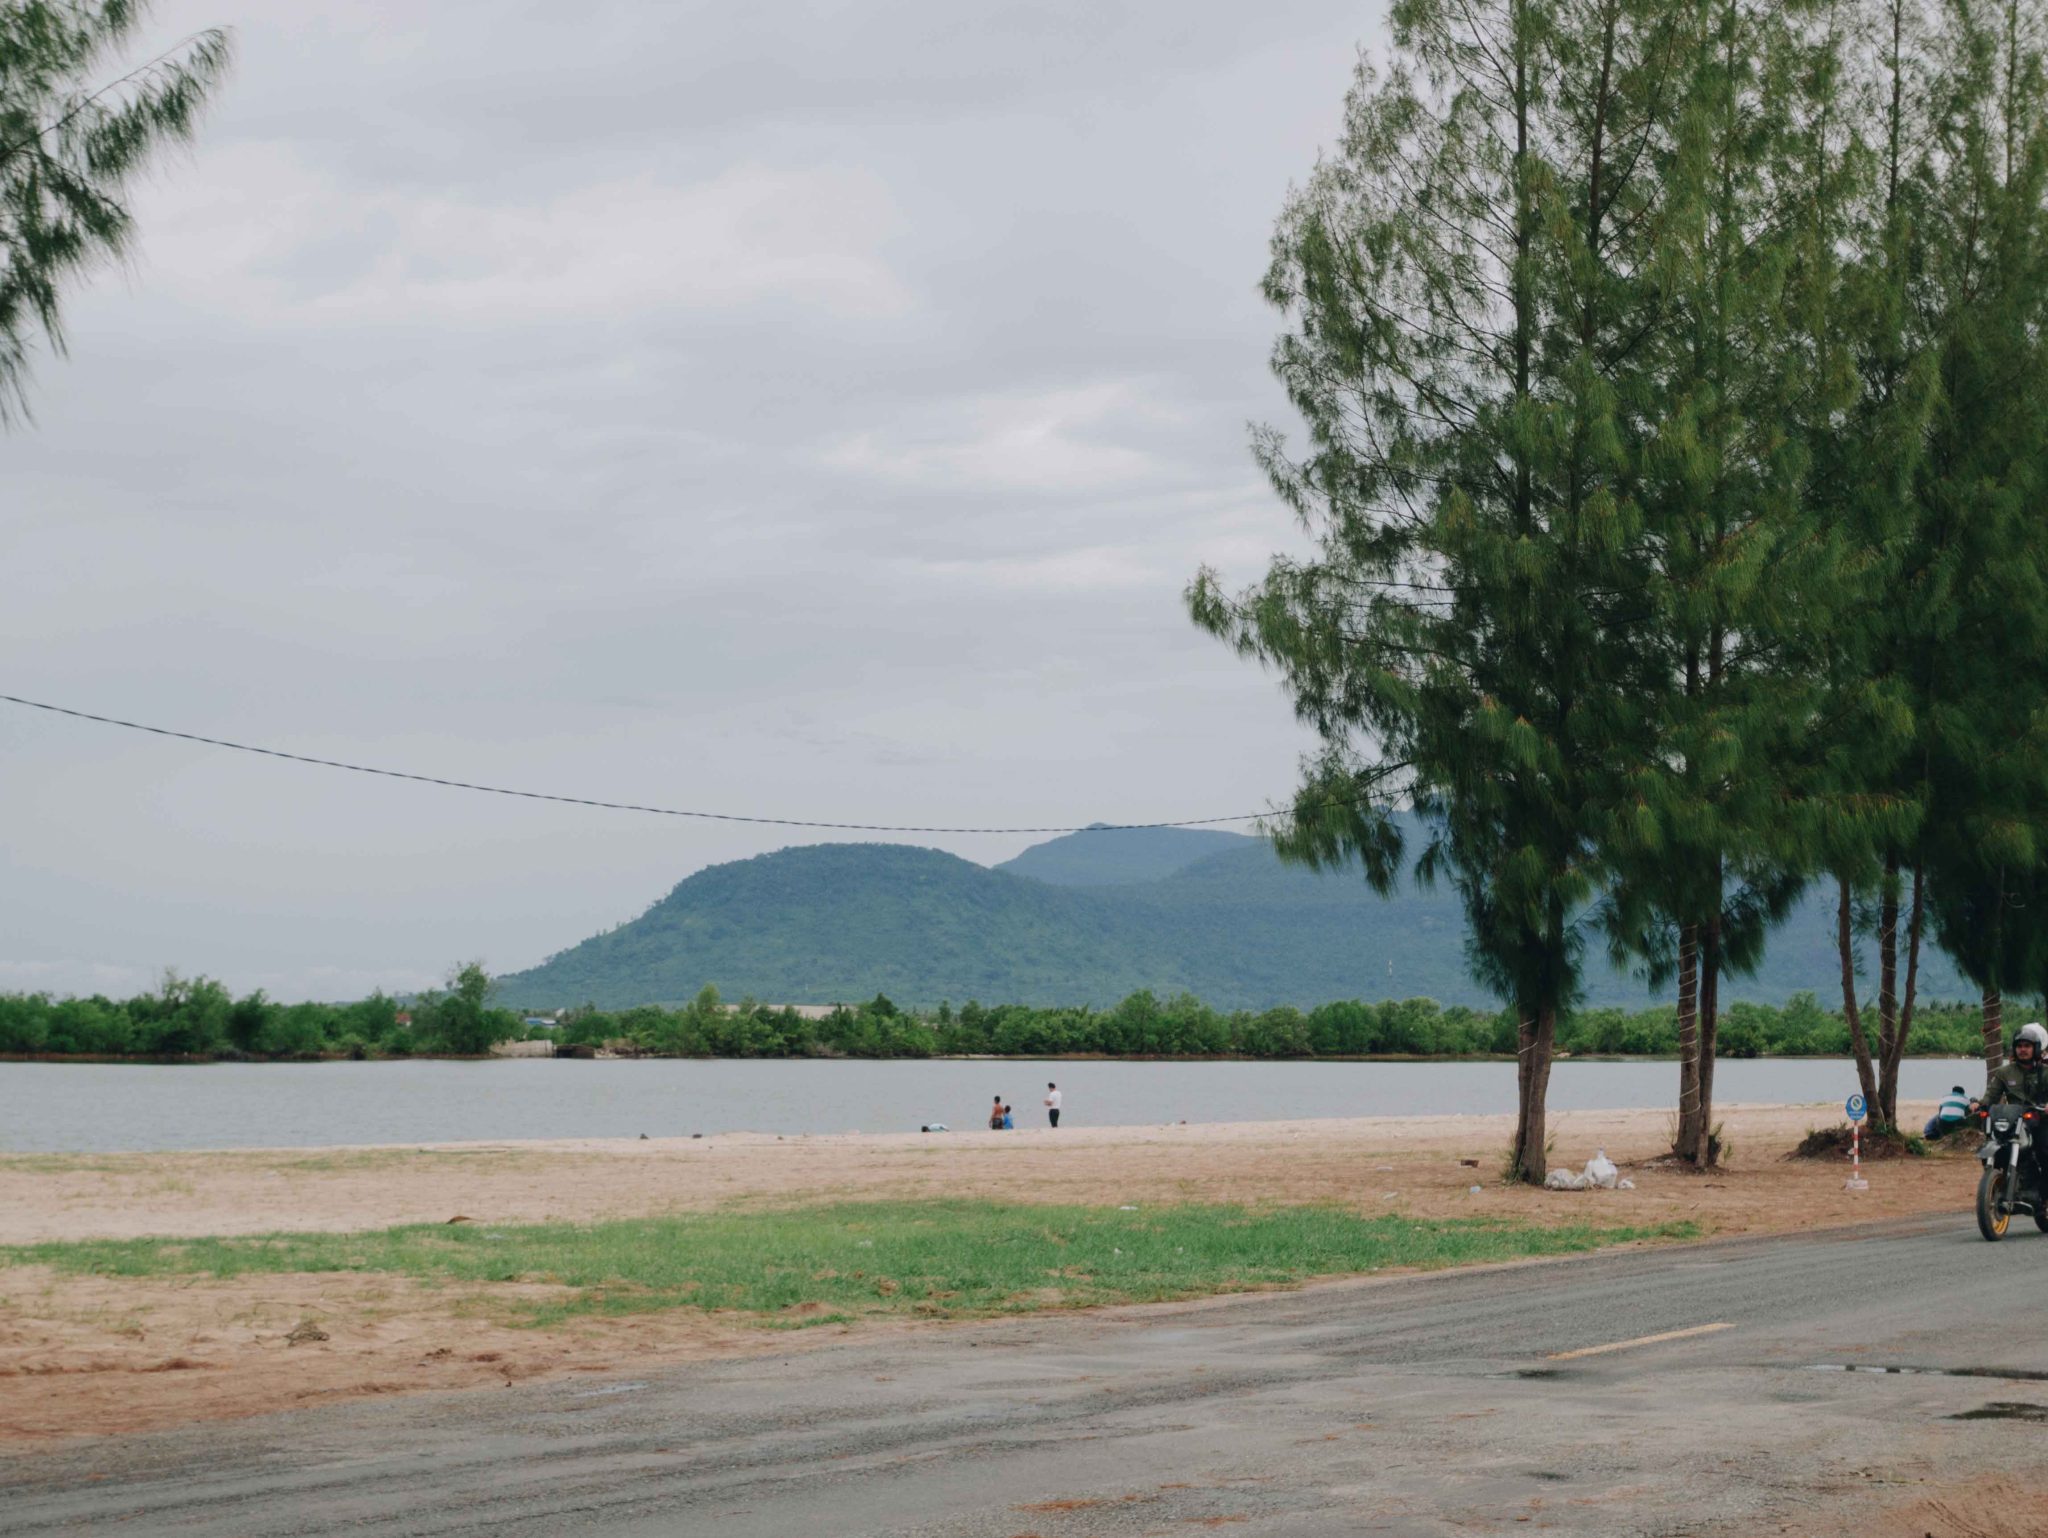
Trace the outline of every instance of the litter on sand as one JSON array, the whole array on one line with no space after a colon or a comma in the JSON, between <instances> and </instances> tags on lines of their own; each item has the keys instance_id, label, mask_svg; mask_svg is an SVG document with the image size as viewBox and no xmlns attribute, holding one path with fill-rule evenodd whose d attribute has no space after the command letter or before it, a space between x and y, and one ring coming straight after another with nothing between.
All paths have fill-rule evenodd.
<instances>
[{"instance_id":1,"label":"litter on sand","mask_svg":"<svg viewBox=\"0 0 2048 1538\"><path fill-rule=\"evenodd\" d=\"M1552 1170L1545 1181L1546 1188L1564 1190L1609 1189L1634 1189L1634 1182L1619 1178L1617 1167L1606 1156L1604 1149L1599 1149L1581 1172L1560 1169Z\"/></svg>"}]
</instances>

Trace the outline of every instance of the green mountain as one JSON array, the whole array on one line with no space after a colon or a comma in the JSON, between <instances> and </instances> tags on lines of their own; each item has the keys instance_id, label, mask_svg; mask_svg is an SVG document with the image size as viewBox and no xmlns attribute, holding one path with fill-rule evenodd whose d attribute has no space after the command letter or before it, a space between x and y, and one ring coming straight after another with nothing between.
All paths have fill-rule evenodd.
<instances>
[{"instance_id":1,"label":"green mountain","mask_svg":"<svg viewBox=\"0 0 2048 1538\"><path fill-rule=\"evenodd\" d=\"M1358 874L1319 874L1280 861L1265 840L1238 839L1240 847L1196 860L1163 880L1105 890L1103 895L1141 921L1147 937L1173 955L1177 982L1220 1007L1262 1007L1277 1003L1312 1004L1335 998L1433 997L1444 1003L1491 1003L1465 974L1462 915L1451 891L1407 889L1391 900L1376 896Z\"/></svg>"},{"instance_id":2,"label":"green mountain","mask_svg":"<svg viewBox=\"0 0 2048 1538\"><path fill-rule=\"evenodd\" d=\"M1243 834L1212 830L1173 828L1112 828L1097 824L1087 831L1065 835L1030 847L994 869L1058 885L1095 886L1148 882L1164 878L1210 855L1257 843Z\"/></svg>"},{"instance_id":3,"label":"green mountain","mask_svg":"<svg viewBox=\"0 0 2048 1538\"><path fill-rule=\"evenodd\" d=\"M683 881L639 918L501 980L501 998L523 1007L681 1002L712 982L730 999L748 995L778 1003L832 1003L887 994L901 1003L931 1005L941 1000L1108 1005L1138 989L1190 991L1223 1009L1419 995L1482 1006L1494 1003L1465 976L1462 916L1450 891L1407 889L1380 899L1355 874L1319 874L1282 863L1264 840L1197 830L1159 829L1075 834L1040 845L993 871L939 851L892 844L817 844L708 868ZM1724 981L1723 997L1780 1002L1804 988L1832 998L1837 978L1831 905L1816 893L1781 928L1758 977ZM1651 1001L1644 984L1622 972L1596 967L1587 1002L1637 1007ZM1970 995L1944 959L1930 952L1922 967L1922 998Z\"/></svg>"},{"instance_id":4,"label":"green mountain","mask_svg":"<svg viewBox=\"0 0 2048 1538\"><path fill-rule=\"evenodd\" d=\"M687 1000L709 982L730 998L750 995L777 1003L850 1001L883 992L905 1003L1067 997L1098 997L1103 987L1132 976L1135 959L1126 940L1096 924L1086 896L991 870L937 850L890 844L828 844L801 847L708 868L685 880L638 919L551 958L537 968L500 979L500 997L536 1006L592 1002L604 1007Z\"/></svg>"}]
</instances>

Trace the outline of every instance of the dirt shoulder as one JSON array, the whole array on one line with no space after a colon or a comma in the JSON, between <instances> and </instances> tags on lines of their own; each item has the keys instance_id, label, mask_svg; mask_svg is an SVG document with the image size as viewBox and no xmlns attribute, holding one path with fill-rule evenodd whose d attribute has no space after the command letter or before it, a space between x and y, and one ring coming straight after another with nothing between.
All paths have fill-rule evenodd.
<instances>
[{"instance_id":1,"label":"dirt shoulder","mask_svg":"<svg viewBox=\"0 0 2048 1538\"><path fill-rule=\"evenodd\" d=\"M1569 1193L1502 1187L1498 1174L1511 1120L1473 1116L919 1135L787 1137L736 1135L689 1139L128 1155L0 1157L0 1242L373 1229L408 1223L580 1221L740 1206L943 1196L1058 1203L1339 1202L1361 1212L1429 1217L1491 1215L1539 1223L1654 1224L1688 1219L1714 1235L1775 1232L1968 1207L1976 1166L1955 1155L1870 1166L1870 1191L1845 1194L1843 1166L1788 1163L1782 1156L1809 1130L1832 1120L1832 1107L1728 1107L1729 1167L1705 1178L1653 1163L1669 1141L1668 1112L1570 1112L1553 1117L1553 1164L1576 1167L1602 1147L1637 1185L1633 1191ZM234 1279L71 1277L19 1266L0 1270L0 1440L17 1444L90 1432L127 1431L381 1393L500 1385L525 1378L773 1351L842 1337L843 1327L771 1332L730 1317L680 1311L533 1329L512 1324L503 1307L514 1286L429 1288L387 1275L247 1276Z\"/></svg>"}]
</instances>

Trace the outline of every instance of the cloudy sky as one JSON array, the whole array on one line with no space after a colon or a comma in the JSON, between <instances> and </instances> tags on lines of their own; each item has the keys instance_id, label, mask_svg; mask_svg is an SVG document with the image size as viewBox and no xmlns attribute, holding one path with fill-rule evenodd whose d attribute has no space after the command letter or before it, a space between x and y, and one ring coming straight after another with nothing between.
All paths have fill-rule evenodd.
<instances>
[{"instance_id":1,"label":"cloudy sky","mask_svg":"<svg viewBox=\"0 0 2048 1538\"><path fill-rule=\"evenodd\" d=\"M74 293L68 358L39 364L32 423L4 438L9 595L0 612L0 691L298 752L603 799L827 820L1004 825L1189 818L1258 809L1287 793L1303 738L1274 682L1189 626L1179 592L1201 562L1248 580L1293 534L1246 457L1245 422L1283 412L1264 362L1275 322L1255 291L1280 200L1334 135L1355 52L1381 32L1376 0L869 0L865 3L515 5L477 0L159 0L156 41L219 22L237 29L239 64L198 145L140 189L137 258ZM511 971L637 912L696 868L830 836L546 806L290 766L0 706L0 988L134 989L170 965L283 997L340 997L437 981L459 957ZM919 840L993 863L1032 839L967 835Z\"/></svg>"}]
</instances>

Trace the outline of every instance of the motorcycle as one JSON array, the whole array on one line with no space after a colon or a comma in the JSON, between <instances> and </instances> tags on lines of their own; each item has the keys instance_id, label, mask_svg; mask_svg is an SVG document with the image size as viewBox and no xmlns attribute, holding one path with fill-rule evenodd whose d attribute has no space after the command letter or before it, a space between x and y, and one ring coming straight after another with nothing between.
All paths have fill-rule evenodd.
<instances>
[{"instance_id":1,"label":"motorcycle","mask_svg":"<svg viewBox=\"0 0 2048 1538\"><path fill-rule=\"evenodd\" d=\"M2014 1212L2030 1212L2038 1228L2048 1233L2048 1203L2039 1187L2031 1150L2044 1113L2039 1109L2012 1103L1980 1108L1979 1116L1985 1127L1985 1140L1977 1155L1984 1168L1977 1191L1976 1214L1983 1239L1994 1242L2005 1236Z\"/></svg>"}]
</instances>

